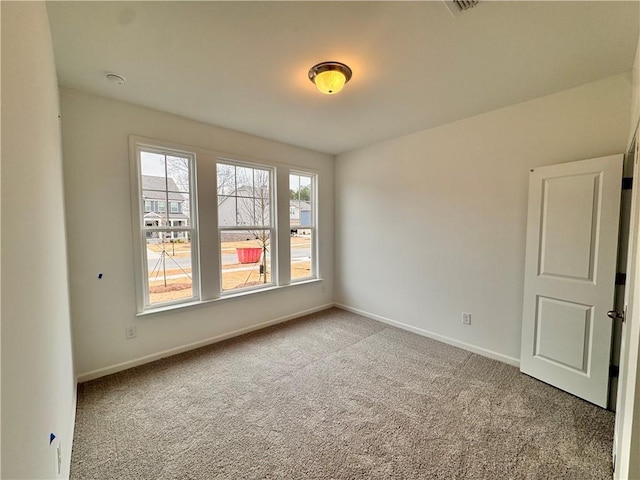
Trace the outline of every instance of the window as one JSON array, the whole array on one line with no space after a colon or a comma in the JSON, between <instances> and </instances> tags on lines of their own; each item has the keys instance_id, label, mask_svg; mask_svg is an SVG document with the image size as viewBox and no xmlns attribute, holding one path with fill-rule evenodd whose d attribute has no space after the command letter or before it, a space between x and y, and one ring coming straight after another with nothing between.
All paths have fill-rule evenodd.
<instances>
[{"instance_id":1,"label":"window","mask_svg":"<svg viewBox=\"0 0 640 480\"><path fill-rule=\"evenodd\" d=\"M238 295L243 295L269 287L283 286L317 278L317 177L314 173L292 170L286 166L271 166L239 158L230 159L208 150L168 144L130 136L132 207L135 241L137 309L140 314Z\"/></svg>"},{"instance_id":2,"label":"window","mask_svg":"<svg viewBox=\"0 0 640 480\"><path fill-rule=\"evenodd\" d=\"M272 185L273 169L249 165L217 162L217 188L219 243L221 271L220 275L222 292L248 288L256 288L273 284L273 268L275 252L272 247L272 239L276 237L272 220L273 198Z\"/></svg>"},{"instance_id":3,"label":"window","mask_svg":"<svg viewBox=\"0 0 640 480\"><path fill-rule=\"evenodd\" d=\"M291 282L315 277L315 236L316 232L315 223L315 175L291 172L289 176L290 206L289 211L289 220L291 236L290 244L291 272Z\"/></svg>"},{"instance_id":4,"label":"window","mask_svg":"<svg viewBox=\"0 0 640 480\"><path fill-rule=\"evenodd\" d=\"M143 206L139 219L143 284L142 301L144 308L190 301L200 298L197 272L197 250L194 246L197 239L196 218L191 216L193 209L188 207L194 205L192 192L194 161L194 154L138 146L136 159L138 176L139 205ZM184 204L184 212L167 214L166 205L178 202Z\"/></svg>"}]
</instances>

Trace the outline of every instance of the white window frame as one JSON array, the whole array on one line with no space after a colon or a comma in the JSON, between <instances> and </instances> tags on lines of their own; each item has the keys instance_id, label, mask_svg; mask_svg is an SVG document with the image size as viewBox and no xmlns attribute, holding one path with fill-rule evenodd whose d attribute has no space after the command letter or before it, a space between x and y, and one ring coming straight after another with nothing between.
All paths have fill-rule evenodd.
<instances>
[{"instance_id":1,"label":"white window frame","mask_svg":"<svg viewBox=\"0 0 640 480\"><path fill-rule=\"evenodd\" d=\"M133 271L135 278L137 316L155 315L167 311L198 307L212 302L227 301L289 287L322 281L321 274L319 236L320 221L318 202L320 191L321 174L313 169L274 161L270 159L260 159L188 145L171 143L161 140L129 135L131 208L132 212L132 233L134 256ZM192 264L193 298L149 305L145 300L148 290L146 274L147 262L143 223L144 218L140 170L140 150L179 156L192 159L190 182L190 225L169 228L159 227L162 231L190 231L192 240ZM234 164L240 166L265 169L270 172L270 217L271 282L267 284L222 291L222 275L220 235L217 198L217 163ZM290 206L289 178L290 174L299 174L313 177L313 231L312 264L313 276L291 281ZM247 230L247 225L235 227L239 230Z\"/></svg>"},{"instance_id":2,"label":"white window frame","mask_svg":"<svg viewBox=\"0 0 640 480\"><path fill-rule=\"evenodd\" d=\"M311 230L311 273L309 276L296 279L291 278L291 284L313 280L318 278L318 257L317 210L317 196L318 177L317 173L298 169L289 169L289 176L294 175L309 177L311 178L311 226L303 228ZM287 221L289 225L289 232L292 228L289 217ZM289 269L291 273L291 257L289 263ZM288 183L287 192L291 191ZM301 210L299 214L301 217Z\"/></svg>"},{"instance_id":3,"label":"white window frame","mask_svg":"<svg viewBox=\"0 0 640 480\"><path fill-rule=\"evenodd\" d=\"M134 252L137 268L135 268L137 306L138 314L183 304L188 304L200 301L201 297L200 280L200 267L198 241L199 236L197 202L196 159L196 152L175 148L162 142L149 142L137 137L130 137L130 159L132 206L132 216L134 239ZM189 224L177 227L168 225L155 227L145 226L144 215L144 201L142 197L141 152L146 152L189 159L189 191L190 213L191 220ZM189 232L191 239L191 263L192 297L166 302L151 304L149 300L149 292L147 246L147 239L145 235L149 232ZM166 212L169 219L170 212Z\"/></svg>"},{"instance_id":4,"label":"white window frame","mask_svg":"<svg viewBox=\"0 0 640 480\"><path fill-rule=\"evenodd\" d=\"M219 293L220 297L232 296L241 293L246 292L257 291L274 287L279 285L278 278L278 243L277 238L278 234L277 203L276 166L253 162L220 157L216 159L216 172L219 164L221 164L247 168L265 170L269 172L269 226L249 225L223 226L218 223L217 227L218 231L218 247L217 247L219 258L218 268L219 282ZM270 264L271 268L271 280L269 283L228 290L223 289L223 280L222 276L223 272L222 255L222 241L221 236L222 232L244 231L249 230L262 230L269 231ZM217 189L217 175L216 177L216 209L219 204ZM234 197L227 195L223 195L229 197Z\"/></svg>"}]
</instances>

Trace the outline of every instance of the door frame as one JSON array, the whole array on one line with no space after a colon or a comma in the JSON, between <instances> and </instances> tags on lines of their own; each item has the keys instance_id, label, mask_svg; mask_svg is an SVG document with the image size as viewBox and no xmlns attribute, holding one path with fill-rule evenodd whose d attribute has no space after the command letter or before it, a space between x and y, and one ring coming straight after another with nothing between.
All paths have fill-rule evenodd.
<instances>
[{"instance_id":1,"label":"door frame","mask_svg":"<svg viewBox=\"0 0 640 480\"><path fill-rule=\"evenodd\" d=\"M640 368L638 364L640 357L640 258L638 254L640 250L640 195L637 187L640 180L637 130L632 143L635 147L632 202L631 211L631 225L628 250L629 265L627 291L627 314L622 330L622 342L620 360L620 372L614 436L614 478L620 480L632 478L640 478Z\"/></svg>"}]
</instances>

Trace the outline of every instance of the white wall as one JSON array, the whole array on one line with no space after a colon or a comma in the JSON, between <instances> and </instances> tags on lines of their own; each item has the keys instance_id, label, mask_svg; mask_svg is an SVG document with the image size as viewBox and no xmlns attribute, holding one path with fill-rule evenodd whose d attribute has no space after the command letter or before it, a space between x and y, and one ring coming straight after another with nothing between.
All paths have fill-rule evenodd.
<instances>
[{"instance_id":1,"label":"white wall","mask_svg":"<svg viewBox=\"0 0 640 480\"><path fill-rule=\"evenodd\" d=\"M365 148L336 157L336 299L340 304L485 350L504 360L517 364L520 348L528 177L530 168L624 152L627 138L630 109L630 75L622 75ZM462 311L472 313L472 326L461 325Z\"/></svg>"},{"instance_id":2,"label":"white wall","mask_svg":"<svg viewBox=\"0 0 640 480\"><path fill-rule=\"evenodd\" d=\"M2 251L1 268L4 276L1 288L2 342L2 478L55 478L57 468L55 456L56 442L49 447L49 433L54 432L60 440L64 459L62 477L68 477L75 406L75 386L71 350L61 152L60 148L59 103L48 17L44 3L24 3L2 2L1 51L2 73L2 199Z\"/></svg>"},{"instance_id":3,"label":"white wall","mask_svg":"<svg viewBox=\"0 0 640 480\"><path fill-rule=\"evenodd\" d=\"M66 207L69 245L71 305L76 366L81 380L136 364L143 357L154 357L163 352L253 326L263 322L294 315L332 303L333 294L333 157L197 122L165 113L72 90L61 90ZM235 154L265 162L278 162L317 170L319 174L319 234L321 282L294 286L234 299L227 299L203 306L136 318L136 309L129 173L128 134ZM125 340L125 325L130 323L137 325L137 338ZM97 278L99 271L104 275L102 281Z\"/></svg>"}]
</instances>

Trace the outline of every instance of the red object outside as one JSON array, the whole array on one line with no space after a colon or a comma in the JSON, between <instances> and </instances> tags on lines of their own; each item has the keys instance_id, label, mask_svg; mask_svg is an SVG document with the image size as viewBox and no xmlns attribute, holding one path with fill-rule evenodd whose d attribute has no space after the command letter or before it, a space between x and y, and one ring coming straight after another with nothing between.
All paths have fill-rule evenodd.
<instances>
[{"instance_id":1,"label":"red object outside","mask_svg":"<svg viewBox=\"0 0 640 480\"><path fill-rule=\"evenodd\" d=\"M243 264L250 263L258 263L261 258L262 248L236 248L237 252L238 261Z\"/></svg>"}]
</instances>

